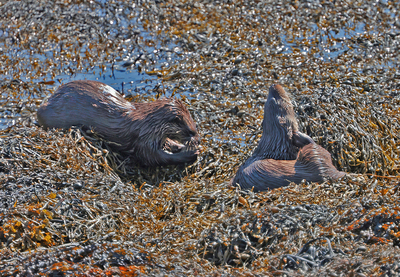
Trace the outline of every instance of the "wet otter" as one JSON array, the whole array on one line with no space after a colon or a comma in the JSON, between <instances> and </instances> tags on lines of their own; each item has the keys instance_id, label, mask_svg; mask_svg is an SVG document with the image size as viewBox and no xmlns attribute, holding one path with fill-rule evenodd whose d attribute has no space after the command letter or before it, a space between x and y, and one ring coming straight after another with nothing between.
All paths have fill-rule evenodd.
<instances>
[{"instance_id":1,"label":"wet otter","mask_svg":"<svg viewBox=\"0 0 400 277\"><path fill-rule=\"evenodd\" d=\"M317 144L308 136L302 133L298 130L298 126L293 107L289 97L281 85L275 84L270 87L268 98L265 104L264 111L264 119L262 124L263 132L262 137L258 145L253 154L239 169L231 184L235 185L239 184L242 189L250 189L254 188L254 191L262 191L288 185L291 182L299 183L304 179L313 182L321 182L327 179L338 179L346 174L339 171L333 166L330 153Z\"/></svg>"},{"instance_id":2,"label":"wet otter","mask_svg":"<svg viewBox=\"0 0 400 277\"><path fill-rule=\"evenodd\" d=\"M199 143L199 137L197 133L196 125L186 107L180 100L167 98L148 103L131 103L124 99L121 94L108 85L95 81L73 81L59 87L55 93L49 98L47 102L41 105L37 113L38 123L45 128L61 128L66 129L72 126L81 126L85 129L91 129L99 135L112 143L112 148L125 155L129 155L136 162L144 166L154 166L189 163L193 163L197 159Z\"/></svg>"}]
</instances>

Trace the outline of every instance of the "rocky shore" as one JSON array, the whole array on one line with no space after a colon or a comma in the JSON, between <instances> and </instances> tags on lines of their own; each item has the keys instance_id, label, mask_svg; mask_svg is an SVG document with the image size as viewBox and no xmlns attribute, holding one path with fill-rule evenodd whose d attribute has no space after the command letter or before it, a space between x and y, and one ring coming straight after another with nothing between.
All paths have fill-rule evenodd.
<instances>
[{"instance_id":1,"label":"rocky shore","mask_svg":"<svg viewBox=\"0 0 400 277\"><path fill-rule=\"evenodd\" d=\"M400 191L399 187L400 123L400 19L398 1L334 1L179 1L72 1L9 1L0 4L0 110L2 129L0 133L0 276L7 276L129 276L190 275L211 276L398 276L400 272ZM129 101L151 101L159 97L174 96L185 102L198 126L203 150L197 162L189 167L139 168L112 152L102 140L76 129L46 131L35 125L35 112L40 104L60 84L72 79L88 77L106 81L124 94ZM339 182L303 183L260 193L239 190L228 185L236 170L252 153L260 138L263 107L270 84L280 82L290 92L301 130L331 153L334 166L349 174Z\"/></svg>"}]
</instances>

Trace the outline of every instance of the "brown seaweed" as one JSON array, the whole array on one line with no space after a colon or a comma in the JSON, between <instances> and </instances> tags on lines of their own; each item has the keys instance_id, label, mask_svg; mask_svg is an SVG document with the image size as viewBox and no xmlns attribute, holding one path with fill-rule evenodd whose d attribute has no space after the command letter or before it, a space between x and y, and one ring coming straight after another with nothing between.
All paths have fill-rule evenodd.
<instances>
[{"instance_id":1,"label":"brown seaweed","mask_svg":"<svg viewBox=\"0 0 400 277\"><path fill-rule=\"evenodd\" d=\"M37 274L100 275L256 275L321 276L325 275L380 276L396 276L400 273L399 256L400 237L399 220L399 132L399 10L397 1L276 2L240 1L113 1L67 1L3 1L0 5L0 21L4 27L0 32L0 114L11 126L0 131L0 274L5 276ZM124 92L133 102L152 101L158 97L174 95L185 103L198 125L203 151L197 162L187 169L148 170L127 166L129 162L112 152L101 139L86 136L79 130L45 132L33 124L33 116L44 98L53 92L55 86L80 72L88 73L88 77L101 79L123 69L132 69L144 74L143 88L124 86ZM342 180L332 183L302 183L259 193L226 187L229 181L258 144L268 85L276 82L287 84L300 130L331 154L333 166L350 174ZM329 263L318 266L293 266L287 255L297 255L305 244L319 238L308 246L325 251L328 247L327 237L335 255ZM310 255L315 259L323 259L324 255ZM147 37L140 26L153 35Z\"/></svg>"}]
</instances>

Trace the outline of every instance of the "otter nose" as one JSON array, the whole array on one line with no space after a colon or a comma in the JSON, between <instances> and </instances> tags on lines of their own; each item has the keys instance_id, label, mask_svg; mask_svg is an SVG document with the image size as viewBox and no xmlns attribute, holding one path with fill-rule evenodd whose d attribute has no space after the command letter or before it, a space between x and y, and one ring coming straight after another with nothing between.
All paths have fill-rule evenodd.
<instances>
[{"instance_id":1,"label":"otter nose","mask_svg":"<svg viewBox=\"0 0 400 277\"><path fill-rule=\"evenodd\" d=\"M196 134L197 135L189 136L191 137L187 140L186 144L189 150L190 149L195 150L199 150L203 147L200 144L200 139L198 135Z\"/></svg>"},{"instance_id":2,"label":"otter nose","mask_svg":"<svg viewBox=\"0 0 400 277\"><path fill-rule=\"evenodd\" d=\"M273 98L275 98L277 100L284 98L287 98L287 95L285 91L282 86L278 84L273 84L275 85L271 85L269 89L269 92L267 101L269 101Z\"/></svg>"},{"instance_id":3,"label":"otter nose","mask_svg":"<svg viewBox=\"0 0 400 277\"><path fill-rule=\"evenodd\" d=\"M200 139L198 135L196 133L195 135L191 135L190 138L189 142L190 144L195 146L199 145L200 141Z\"/></svg>"}]
</instances>

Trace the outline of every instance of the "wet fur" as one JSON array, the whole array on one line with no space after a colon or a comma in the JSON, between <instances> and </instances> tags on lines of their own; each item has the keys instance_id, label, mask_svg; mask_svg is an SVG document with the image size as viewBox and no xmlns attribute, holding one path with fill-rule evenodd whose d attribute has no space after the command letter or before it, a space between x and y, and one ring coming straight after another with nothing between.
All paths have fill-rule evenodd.
<instances>
[{"instance_id":1,"label":"wet fur","mask_svg":"<svg viewBox=\"0 0 400 277\"><path fill-rule=\"evenodd\" d=\"M198 138L196 126L185 105L179 100L166 98L147 103L131 103L124 99L117 91L102 83L94 81L74 81L59 87L46 103L42 104L37 113L39 124L46 128L61 128L66 129L72 126L81 126L91 129L105 139L111 142L114 149L133 158L133 160L144 166L153 166L174 164L193 163L197 157ZM177 153L167 153L161 149L164 145L169 146L167 138L187 142L183 150Z\"/></svg>"},{"instance_id":2,"label":"wet fur","mask_svg":"<svg viewBox=\"0 0 400 277\"><path fill-rule=\"evenodd\" d=\"M289 96L280 85L277 84L270 87L268 98L264 108L263 133L262 137L252 156L241 166L231 183L234 185L238 185L243 189L250 189L254 188L254 191L261 191L286 186L292 182L299 183L304 179L311 182L321 182L327 179L338 179L346 174L339 171L333 166L330 153L318 145L308 136L302 133L298 130L298 126L294 111Z\"/></svg>"}]
</instances>

